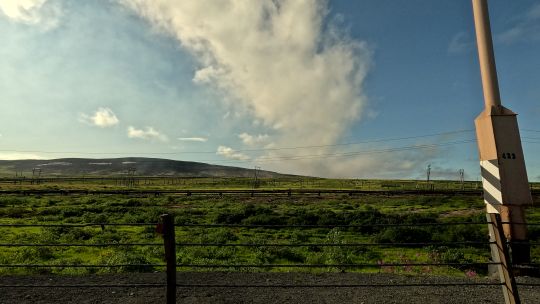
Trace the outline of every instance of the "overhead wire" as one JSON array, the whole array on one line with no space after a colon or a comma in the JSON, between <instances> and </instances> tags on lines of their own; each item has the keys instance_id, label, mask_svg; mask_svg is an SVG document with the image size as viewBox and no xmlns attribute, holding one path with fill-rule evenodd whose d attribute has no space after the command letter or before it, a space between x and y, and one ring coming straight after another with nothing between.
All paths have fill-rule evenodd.
<instances>
[{"instance_id":1,"label":"overhead wire","mask_svg":"<svg viewBox=\"0 0 540 304\"><path fill-rule=\"evenodd\" d=\"M329 147L346 146L370 143L374 143L396 141L422 138L449 135L470 132L475 131L471 129L463 129L465 130L460 130L411 136L376 139L371 139L360 141L322 145L316 145L296 146L286 147L264 148L244 149L230 148L236 152L250 152L288 150L318 148ZM0 152L32 153L57 154L68 154L107 155L130 154L133 152L92 152L70 151L55 151L33 150L18 150L0 149ZM215 154L217 151L178 151L174 152L140 152L135 154L142 155L166 155L189 154Z\"/></svg>"},{"instance_id":2,"label":"overhead wire","mask_svg":"<svg viewBox=\"0 0 540 304\"><path fill-rule=\"evenodd\" d=\"M377 149L335 153L307 154L284 156L262 156L257 158L241 159L212 159L192 160L192 162L236 163L265 163L281 161L286 161L303 160L321 158L349 157L380 153L387 153L425 149L436 149L442 146L448 146L462 144L472 143L476 141L475 139L468 139L458 141L429 144L425 144ZM453 131L402 137L375 139L361 141L323 145L300 146L286 147L268 148L250 149L232 149L234 153L247 152L261 152L270 151L293 150L316 148L347 146L369 143L378 143L422 138L465 133L475 131L472 129L465 129ZM73 154L106 155L124 154L147 155L167 155L190 154L216 154L216 151L189 151L167 152L141 152L137 153L117 152L85 152L63 151L22 150L13 150L1 149L0 152L34 153L55 154ZM540 143L540 141L529 141L532 140L540 140L540 138L532 137L523 137L523 143ZM145 160L136 162L138 163L159 162L164 160ZM540 132L536 130L524 129L522 131L535 132Z\"/></svg>"}]
</instances>

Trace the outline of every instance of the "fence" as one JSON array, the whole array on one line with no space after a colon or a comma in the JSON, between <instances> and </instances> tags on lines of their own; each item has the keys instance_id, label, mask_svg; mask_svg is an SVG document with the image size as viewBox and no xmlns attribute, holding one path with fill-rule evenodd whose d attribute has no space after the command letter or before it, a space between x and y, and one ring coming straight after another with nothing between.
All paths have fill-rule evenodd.
<instances>
[{"instance_id":1,"label":"fence","mask_svg":"<svg viewBox=\"0 0 540 304\"><path fill-rule=\"evenodd\" d=\"M17 228L32 227L61 227L65 228L99 226L103 228L107 226L156 226L157 230L163 237L163 243L18 243L3 243L0 247L63 247L164 246L165 263L153 264L0 264L0 268L104 268L127 267L165 267L166 280L162 283L150 284L84 284L56 285L42 284L0 285L0 288L48 288L52 287L73 288L118 288L129 287L152 288L166 288L167 303L176 303L177 288L346 288L381 287L405 287L430 286L434 287L457 286L502 286L506 303L520 303L517 286L540 286L540 284L522 284L516 283L508 253L508 245L505 241L501 225L508 224L501 221L499 215L491 214L487 218L491 237L489 241L481 242L440 242L378 243L366 242L348 243L338 242L296 243L253 243L177 242L175 235L176 228L188 229L193 228L217 228L276 229L343 228L388 227L473 225L485 225L486 223L473 222L396 224L354 225L255 225L233 224L175 224L173 215L162 215L159 223L141 224L92 223L86 224L0 224L0 228L5 227ZM178 263L176 247L343 247L358 247L381 246L386 247L457 246L460 245L476 246L487 245L491 246L492 262L445 263L439 261L416 263L409 262L385 263L293 264L274 264L270 263L250 264L231 263L227 264ZM500 277L500 283L471 281L462 283L436 283L376 284L290 284L245 284L241 285L229 284L178 284L176 279L177 269L230 269L312 268L322 269L332 267L343 269L355 269L397 267L423 267L427 266L448 267L486 267L490 265L497 266ZM529 246L538 246L540 242L528 242ZM538 264L528 264L524 266L540 267Z\"/></svg>"}]
</instances>

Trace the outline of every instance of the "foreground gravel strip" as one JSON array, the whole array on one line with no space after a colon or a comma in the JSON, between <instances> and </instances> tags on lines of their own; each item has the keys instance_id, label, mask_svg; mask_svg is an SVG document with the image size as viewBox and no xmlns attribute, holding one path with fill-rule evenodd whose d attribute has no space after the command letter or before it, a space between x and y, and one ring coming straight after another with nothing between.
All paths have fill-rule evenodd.
<instances>
[{"instance_id":1,"label":"foreground gravel strip","mask_svg":"<svg viewBox=\"0 0 540 304\"><path fill-rule=\"evenodd\" d=\"M394 287L324 288L278 288L274 287L232 288L201 288L186 287L177 289L177 303L299 303L339 303L467 303L504 303L500 286L466 286L440 287L430 286L428 287ZM291 273L241 273L208 272L204 273L178 273L178 284L283 285L293 284L298 285L312 285L319 284L336 285L359 284L434 284L457 283L497 283L493 280L438 277L428 276L406 276L390 274L327 273L323 274ZM0 288L0 304L27 303L44 304L49 303L165 303L165 288L159 287L84 288L68 288L48 287L46 288ZM30 284L34 285L95 284L159 284L164 282L164 274L133 274L66 276L41 275L37 276L0 276L0 285L19 285ZM540 287L521 286L519 292L523 303L540 303ZM518 282L540 284L540 279L530 278L519 278Z\"/></svg>"}]
</instances>

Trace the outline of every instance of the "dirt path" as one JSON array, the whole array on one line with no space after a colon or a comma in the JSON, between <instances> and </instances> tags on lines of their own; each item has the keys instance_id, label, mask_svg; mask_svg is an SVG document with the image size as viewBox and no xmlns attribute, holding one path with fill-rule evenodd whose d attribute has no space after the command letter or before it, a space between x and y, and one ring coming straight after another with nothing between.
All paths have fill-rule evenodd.
<instances>
[{"instance_id":1,"label":"dirt path","mask_svg":"<svg viewBox=\"0 0 540 304\"><path fill-rule=\"evenodd\" d=\"M372 303L504 303L500 286L470 286L436 287L423 287L300 288L177 288L177 303L217 304L224 303L315 303L319 304ZM418 276L413 277L388 274L362 274L340 273L313 274L299 273L232 273L209 272L205 273L178 273L178 284L250 284L254 285L315 284L405 284L418 283L427 284L480 282L485 283L496 283L487 279L470 280L463 278L453 278ZM48 288L0 288L0 304L29 303L35 304L56 303L127 303L165 303L165 288L65 288L52 287ZM0 276L0 285L17 284L41 284L45 285L64 284L155 284L164 282L164 274L135 274L70 276ZM523 303L540 303L540 288L520 286L519 292ZM538 284L540 279L520 278L519 281Z\"/></svg>"}]
</instances>

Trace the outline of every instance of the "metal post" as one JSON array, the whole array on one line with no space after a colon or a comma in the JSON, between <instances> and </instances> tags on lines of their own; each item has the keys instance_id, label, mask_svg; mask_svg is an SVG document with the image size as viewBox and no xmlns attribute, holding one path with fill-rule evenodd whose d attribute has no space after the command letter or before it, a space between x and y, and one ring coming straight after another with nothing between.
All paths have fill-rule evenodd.
<instances>
[{"instance_id":1,"label":"metal post","mask_svg":"<svg viewBox=\"0 0 540 304\"><path fill-rule=\"evenodd\" d=\"M487 216L491 247L492 258L493 262L497 263L498 272L506 304L521 304L510 260L503 229L500 214L488 213Z\"/></svg>"},{"instance_id":2,"label":"metal post","mask_svg":"<svg viewBox=\"0 0 540 304\"><path fill-rule=\"evenodd\" d=\"M167 283L166 300L166 304L172 304L176 303L176 262L175 239L174 219L173 215L165 214L161 215L163 234L165 252L166 268L166 279Z\"/></svg>"}]
</instances>

